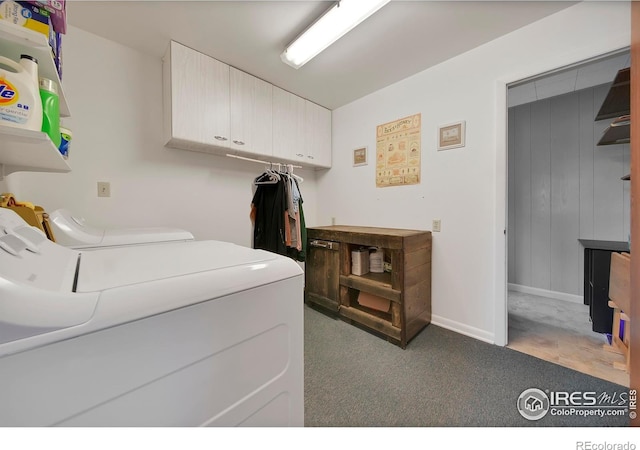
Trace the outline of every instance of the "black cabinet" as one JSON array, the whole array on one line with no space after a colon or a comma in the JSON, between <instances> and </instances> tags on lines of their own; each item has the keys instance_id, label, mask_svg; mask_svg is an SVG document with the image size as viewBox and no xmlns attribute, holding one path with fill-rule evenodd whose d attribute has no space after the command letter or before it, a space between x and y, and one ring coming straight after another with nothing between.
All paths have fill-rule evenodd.
<instances>
[{"instance_id":1,"label":"black cabinet","mask_svg":"<svg viewBox=\"0 0 640 450\"><path fill-rule=\"evenodd\" d=\"M629 247L628 242L616 241L608 241L586 240L580 239L579 242L584 246L584 303L589 305L590 319L591 317L593 331L601 333L612 333L613 310L608 305L609 297L608 293L609 287L611 256L611 252L629 252Z\"/></svg>"}]
</instances>

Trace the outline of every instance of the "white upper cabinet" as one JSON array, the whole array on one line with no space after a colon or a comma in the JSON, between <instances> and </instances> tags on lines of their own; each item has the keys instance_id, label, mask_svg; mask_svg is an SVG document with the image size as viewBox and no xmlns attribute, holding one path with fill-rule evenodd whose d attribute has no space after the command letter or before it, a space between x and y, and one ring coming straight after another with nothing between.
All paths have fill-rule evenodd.
<instances>
[{"instance_id":1,"label":"white upper cabinet","mask_svg":"<svg viewBox=\"0 0 640 450\"><path fill-rule=\"evenodd\" d=\"M214 151L214 147L230 147L230 128L229 107L230 103L229 66L199 52L195 51L176 42L171 41L163 62L164 106L164 119L165 141L167 146L199 151Z\"/></svg>"},{"instance_id":2,"label":"white upper cabinet","mask_svg":"<svg viewBox=\"0 0 640 450\"><path fill-rule=\"evenodd\" d=\"M273 88L273 156L281 158L290 161L298 162L304 165L309 164L305 147L305 106L306 100L275 86Z\"/></svg>"},{"instance_id":3,"label":"white upper cabinet","mask_svg":"<svg viewBox=\"0 0 640 450\"><path fill-rule=\"evenodd\" d=\"M314 103L307 100L305 103L305 144L307 163L322 168L330 168L332 163L331 156L331 124L331 111Z\"/></svg>"},{"instance_id":4,"label":"white upper cabinet","mask_svg":"<svg viewBox=\"0 0 640 450\"><path fill-rule=\"evenodd\" d=\"M163 96L165 145L174 148L218 154L232 153L277 162L298 164L304 167L331 168L331 111L293 94L176 42L171 41L163 60Z\"/></svg>"},{"instance_id":5,"label":"white upper cabinet","mask_svg":"<svg viewBox=\"0 0 640 450\"><path fill-rule=\"evenodd\" d=\"M230 112L230 147L242 153L267 156L272 156L272 134L273 130L272 123L272 85L251 75L231 67L230 72L230 91L231 95Z\"/></svg>"}]
</instances>

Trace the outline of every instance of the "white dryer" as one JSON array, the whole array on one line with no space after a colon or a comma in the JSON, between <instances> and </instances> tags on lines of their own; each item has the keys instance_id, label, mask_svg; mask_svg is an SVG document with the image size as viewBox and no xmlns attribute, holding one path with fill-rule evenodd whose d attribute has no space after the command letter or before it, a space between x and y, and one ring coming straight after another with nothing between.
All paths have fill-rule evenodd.
<instances>
[{"instance_id":1,"label":"white dryer","mask_svg":"<svg viewBox=\"0 0 640 450\"><path fill-rule=\"evenodd\" d=\"M99 251L79 252L49 241L41 231L24 223L12 210L0 209L0 408L0 426L303 426L303 272L295 261L279 255L219 241L189 241L180 245L168 244L106 248Z\"/></svg>"},{"instance_id":2,"label":"white dryer","mask_svg":"<svg viewBox=\"0 0 640 450\"><path fill-rule=\"evenodd\" d=\"M85 223L84 219L73 215L67 209L58 209L48 214L56 242L64 246L77 249L91 249L118 246L145 244L163 242L181 242L194 240L194 236L190 232L181 229L161 227L135 228L111 229L102 229L91 226Z\"/></svg>"}]
</instances>

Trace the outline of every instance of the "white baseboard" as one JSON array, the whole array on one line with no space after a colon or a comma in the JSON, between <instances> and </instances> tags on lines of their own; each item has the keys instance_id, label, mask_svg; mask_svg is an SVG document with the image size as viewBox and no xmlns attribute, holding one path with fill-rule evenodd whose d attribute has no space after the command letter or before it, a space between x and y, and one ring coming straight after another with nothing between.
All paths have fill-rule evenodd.
<instances>
[{"instance_id":1,"label":"white baseboard","mask_svg":"<svg viewBox=\"0 0 640 450\"><path fill-rule=\"evenodd\" d=\"M508 283L508 289L512 291L539 296L576 303L583 304L584 302L583 296L536 288L516 284Z\"/></svg>"},{"instance_id":2,"label":"white baseboard","mask_svg":"<svg viewBox=\"0 0 640 450\"><path fill-rule=\"evenodd\" d=\"M473 327L448 319L432 314L431 324L435 325L476 339L492 344L495 343L494 335L486 331Z\"/></svg>"}]
</instances>

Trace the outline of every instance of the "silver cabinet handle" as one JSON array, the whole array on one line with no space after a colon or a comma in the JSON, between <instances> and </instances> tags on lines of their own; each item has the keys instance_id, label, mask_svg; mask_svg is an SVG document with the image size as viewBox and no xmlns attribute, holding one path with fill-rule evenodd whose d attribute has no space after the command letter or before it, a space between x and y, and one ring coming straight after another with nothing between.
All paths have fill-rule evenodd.
<instances>
[{"instance_id":1,"label":"silver cabinet handle","mask_svg":"<svg viewBox=\"0 0 640 450\"><path fill-rule=\"evenodd\" d=\"M310 245L314 247L327 248L329 248L329 250L332 246L330 242L325 242L314 240L310 242Z\"/></svg>"},{"instance_id":2,"label":"silver cabinet handle","mask_svg":"<svg viewBox=\"0 0 640 450\"><path fill-rule=\"evenodd\" d=\"M315 158L311 155L306 156L310 159L314 159Z\"/></svg>"},{"instance_id":3,"label":"silver cabinet handle","mask_svg":"<svg viewBox=\"0 0 640 450\"><path fill-rule=\"evenodd\" d=\"M221 141L225 141L229 140L227 138L222 136L217 135L213 137L216 138L214 139Z\"/></svg>"},{"instance_id":4,"label":"silver cabinet handle","mask_svg":"<svg viewBox=\"0 0 640 450\"><path fill-rule=\"evenodd\" d=\"M244 145L246 144L242 141L238 140L233 140L233 143L237 145Z\"/></svg>"},{"instance_id":5,"label":"silver cabinet handle","mask_svg":"<svg viewBox=\"0 0 640 450\"><path fill-rule=\"evenodd\" d=\"M303 157L305 155L298 153L297 152L296 156L301 157Z\"/></svg>"}]
</instances>

